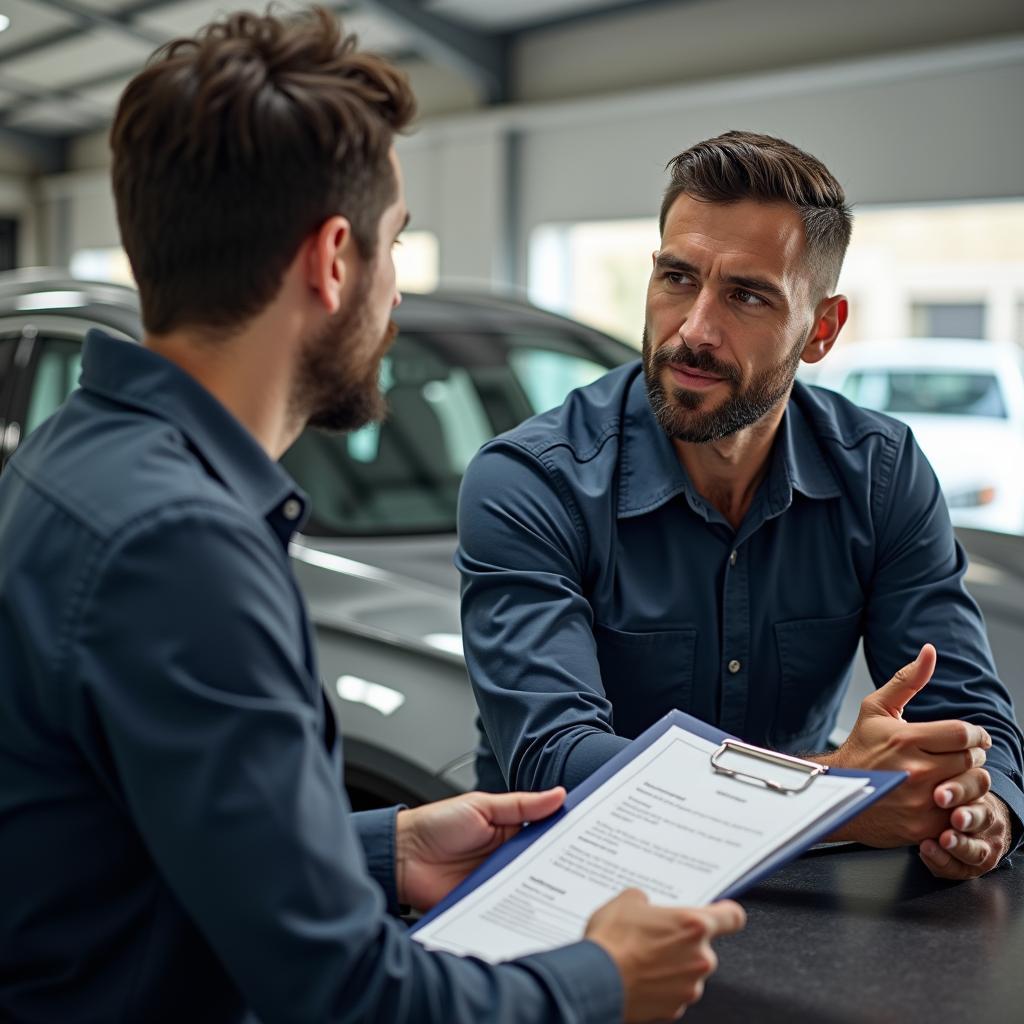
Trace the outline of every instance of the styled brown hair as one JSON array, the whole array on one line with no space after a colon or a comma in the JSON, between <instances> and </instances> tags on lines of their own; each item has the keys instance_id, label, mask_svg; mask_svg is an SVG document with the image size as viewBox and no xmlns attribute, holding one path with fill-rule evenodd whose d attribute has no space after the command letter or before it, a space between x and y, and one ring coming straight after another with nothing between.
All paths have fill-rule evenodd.
<instances>
[{"instance_id":1,"label":"styled brown hair","mask_svg":"<svg viewBox=\"0 0 1024 1024\"><path fill-rule=\"evenodd\" d=\"M113 187L121 236L139 289L145 328L156 335L183 326L234 329L260 311L275 296L302 241L329 217L340 213L350 221L355 244L363 258L374 259L380 216L398 193L389 153L394 135L414 117L415 101L405 75L379 56L357 52L357 38L344 34L334 17L321 7L290 19L237 12L202 29L195 38L177 39L160 48L122 94L111 132Z\"/></svg>"},{"instance_id":2,"label":"styled brown hair","mask_svg":"<svg viewBox=\"0 0 1024 1024\"><path fill-rule=\"evenodd\" d=\"M745 131L731 131L692 146L669 161L671 177L661 205L659 229L663 232L669 209L682 193L707 202L729 203L747 199L763 202L785 202L797 209L803 221L807 257L818 286L826 296L835 289L852 230L852 219L841 185L818 159L781 139Z\"/></svg>"}]
</instances>

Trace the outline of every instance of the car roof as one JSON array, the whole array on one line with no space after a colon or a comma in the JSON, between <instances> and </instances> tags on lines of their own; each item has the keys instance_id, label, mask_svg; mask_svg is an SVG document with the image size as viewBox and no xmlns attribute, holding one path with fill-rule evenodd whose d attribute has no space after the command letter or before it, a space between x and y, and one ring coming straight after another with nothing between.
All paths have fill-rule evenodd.
<instances>
[{"instance_id":1,"label":"car roof","mask_svg":"<svg viewBox=\"0 0 1024 1024\"><path fill-rule=\"evenodd\" d=\"M519 298L480 292L446 290L428 294L407 293L393 317L400 325L427 331L440 328L450 333L455 326L468 332L514 332L517 328L546 329L554 333L570 333L578 337L584 334L592 344L613 351L619 362L637 353L627 345L601 332L546 310L542 310ZM140 331L138 291L129 286L73 278L66 269L41 267L0 273L0 317L32 312L112 323L138 338Z\"/></svg>"},{"instance_id":2,"label":"car roof","mask_svg":"<svg viewBox=\"0 0 1024 1024\"><path fill-rule=\"evenodd\" d=\"M1024 358L1024 351L1014 343L972 339L946 338L910 338L902 339L857 341L837 346L821 365L821 375L826 376L835 371L861 367L908 368L924 373L954 368L981 372L1007 366L1021 369Z\"/></svg>"}]
</instances>

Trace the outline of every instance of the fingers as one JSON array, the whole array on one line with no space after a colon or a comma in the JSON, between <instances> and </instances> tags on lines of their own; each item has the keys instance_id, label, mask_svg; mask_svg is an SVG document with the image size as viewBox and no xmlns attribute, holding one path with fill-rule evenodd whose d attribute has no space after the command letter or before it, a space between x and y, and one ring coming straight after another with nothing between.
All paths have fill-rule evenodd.
<instances>
[{"instance_id":1,"label":"fingers","mask_svg":"<svg viewBox=\"0 0 1024 1024\"><path fill-rule=\"evenodd\" d=\"M972 873L966 864L954 857L933 840L929 839L924 841L919 848L919 854L922 861L935 877L960 880L970 877Z\"/></svg>"},{"instance_id":2,"label":"fingers","mask_svg":"<svg viewBox=\"0 0 1024 1024\"><path fill-rule=\"evenodd\" d=\"M943 833L938 843L930 839L923 842L919 849L921 859L937 877L959 880L976 877L985 872L990 865L992 858L991 844L987 840L958 837L955 832L949 831Z\"/></svg>"},{"instance_id":3,"label":"fingers","mask_svg":"<svg viewBox=\"0 0 1024 1024\"><path fill-rule=\"evenodd\" d=\"M950 753L975 748L986 750L992 747L991 737L984 728L973 723L955 720L937 722L917 723L912 726L914 739L918 747L926 752L936 754Z\"/></svg>"},{"instance_id":4,"label":"fingers","mask_svg":"<svg viewBox=\"0 0 1024 1024\"><path fill-rule=\"evenodd\" d=\"M983 832L990 828L993 824L993 820L990 805L982 801L978 801L965 806L958 807L953 811L950 820L953 829L961 833L968 834ZM940 836L940 844L949 849L948 845L941 842Z\"/></svg>"},{"instance_id":5,"label":"fingers","mask_svg":"<svg viewBox=\"0 0 1024 1024\"><path fill-rule=\"evenodd\" d=\"M649 904L649 899L644 891L634 887L625 889L616 897L611 902L620 902L624 904Z\"/></svg>"},{"instance_id":6,"label":"fingers","mask_svg":"<svg viewBox=\"0 0 1024 1024\"><path fill-rule=\"evenodd\" d=\"M729 900L723 900L702 908L697 912L705 919L708 929L708 938L735 933L744 928L746 923L746 914L743 908L736 902Z\"/></svg>"},{"instance_id":7,"label":"fingers","mask_svg":"<svg viewBox=\"0 0 1024 1024\"><path fill-rule=\"evenodd\" d=\"M939 838L939 846L946 852L964 864L975 867L982 865L991 855L991 845L987 840L963 835L954 830L950 829L943 832Z\"/></svg>"},{"instance_id":8,"label":"fingers","mask_svg":"<svg viewBox=\"0 0 1024 1024\"><path fill-rule=\"evenodd\" d=\"M936 789L945 785L969 772L981 770L986 761L986 752L980 748L975 747L963 751L938 755L908 753L906 761L900 766L911 772L912 777L919 783L934 786Z\"/></svg>"},{"instance_id":9,"label":"fingers","mask_svg":"<svg viewBox=\"0 0 1024 1024\"><path fill-rule=\"evenodd\" d=\"M495 825L519 825L525 822L537 821L547 817L560 808L567 794L563 787L556 788L535 793L519 792L500 794L475 794L475 796L485 798L484 803L490 822Z\"/></svg>"},{"instance_id":10,"label":"fingers","mask_svg":"<svg viewBox=\"0 0 1024 1024\"><path fill-rule=\"evenodd\" d=\"M894 717L901 717L903 709L918 692L928 683L935 669L937 654L933 645L925 643L915 660L902 668L883 686L865 700L865 704L879 708L882 712Z\"/></svg>"},{"instance_id":11,"label":"fingers","mask_svg":"<svg viewBox=\"0 0 1024 1024\"><path fill-rule=\"evenodd\" d=\"M989 773L981 767L971 769L956 777L943 782L936 786L933 796L937 806L944 809L961 808L965 805L975 803L990 790L991 780ZM957 821L954 813L953 823L958 828Z\"/></svg>"}]
</instances>

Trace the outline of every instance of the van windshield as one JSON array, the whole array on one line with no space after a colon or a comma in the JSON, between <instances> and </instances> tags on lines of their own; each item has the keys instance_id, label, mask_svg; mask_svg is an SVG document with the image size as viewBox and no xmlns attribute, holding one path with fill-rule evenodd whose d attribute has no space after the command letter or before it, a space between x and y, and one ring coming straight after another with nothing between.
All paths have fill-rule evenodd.
<instances>
[{"instance_id":1,"label":"van windshield","mask_svg":"<svg viewBox=\"0 0 1024 1024\"><path fill-rule=\"evenodd\" d=\"M997 377L990 373L959 370L859 370L849 375L843 386L843 394L859 405L896 415L929 414L1007 419L1008 412Z\"/></svg>"}]
</instances>

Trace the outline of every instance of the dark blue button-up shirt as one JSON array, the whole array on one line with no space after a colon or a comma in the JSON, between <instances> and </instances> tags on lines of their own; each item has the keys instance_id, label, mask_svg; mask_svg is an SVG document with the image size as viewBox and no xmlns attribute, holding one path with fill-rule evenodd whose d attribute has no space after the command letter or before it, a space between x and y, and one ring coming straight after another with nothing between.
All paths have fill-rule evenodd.
<instances>
[{"instance_id":1,"label":"dark blue button-up shirt","mask_svg":"<svg viewBox=\"0 0 1024 1024\"><path fill-rule=\"evenodd\" d=\"M681 709L751 742L793 752L823 751L837 715L860 638L875 685L881 685L931 641L940 653L934 678L905 710L908 720L964 719L982 724L994 738L988 761L993 788L1020 821L1023 816L1022 741L1007 692L996 676L979 609L962 584L966 564L933 473L905 425L855 406L831 392L796 385L783 417L767 472L738 531L696 491L650 408L640 366L635 362L570 395L562 407L538 416L486 445L467 471L460 501L458 566L462 574L465 651L485 733L478 765L482 785L528 789L577 784L672 707Z\"/></svg>"},{"instance_id":2,"label":"dark blue button-up shirt","mask_svg":"<svg viewBox=\"0 0 1024 1024\"><path fill-rule=\"evenodd\" d=\"M82 388L22 446L0 479L0 1018L39 1021L268 1021L509 1022L618 1019L622 996L618 974L604 951L589 941L499 968L423 950L385 910L394 900L394 811L351 815L342 785L340 744L319 686L311 630L286 554L304 497L243 427L194 380L152 351L93 333L86 343Z\"/></svg>"}]
</instances>

